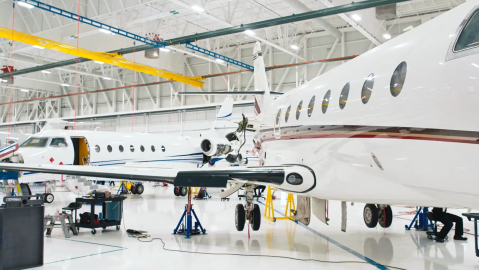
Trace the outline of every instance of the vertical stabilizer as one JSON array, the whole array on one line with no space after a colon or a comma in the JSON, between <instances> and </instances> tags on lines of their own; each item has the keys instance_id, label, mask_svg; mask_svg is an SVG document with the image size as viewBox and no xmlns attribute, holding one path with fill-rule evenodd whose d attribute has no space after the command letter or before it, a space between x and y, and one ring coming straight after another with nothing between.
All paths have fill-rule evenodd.
<instances>
[{"instance_id":1,"label":"vertical stabilizer","mask_svg":"<svg viewBox=\"0 0 479 270\"><path fill-rule=\"evenodd\" d=\"M216 116L216 117L213 128L219 128L228 126L227 123L229 123L232 117L233 105L234 101L232 97L228 96L223 102Z\"/></svg>"},{"instance_id":2,"label":"vertical stabilizer","mask_svg":"<svg viewBox=\"0 0 479 270\"><path fill-rule=\"evenodd\" d=\"M256 42L253 52L254 68L254 83L255 91L265 91L264 95L254 95L255 102L254 107L255 115L259 116L268 109L267 108L271 102L270 91L268 84L266 73L265 66L262 54L260 42Z\"/></svg>"}]
</instances>

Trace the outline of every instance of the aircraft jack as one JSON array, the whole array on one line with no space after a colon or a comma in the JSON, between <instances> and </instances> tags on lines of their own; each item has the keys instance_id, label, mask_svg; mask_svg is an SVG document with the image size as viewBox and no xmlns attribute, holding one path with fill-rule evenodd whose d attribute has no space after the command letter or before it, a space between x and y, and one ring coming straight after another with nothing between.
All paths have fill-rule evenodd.
<instances>
[{"instance_id":1,"label":"aircraft jack","mask_svg":"<svg viewBox=\"0 0 479 270\"><path fill-rule=\"evenodd\" d=\"M428 208L426 207L420 207L417 211L416 215L414 217L409 226L405 225L405 230L410 230L414 227L416 230L420 230L425 231L432 230L434 227L432 221L429 221L426 214L428 212Z\"/></svg>"},{"instance_id":2,"label":"aircraft jack","mask_svg":"<svg viewBox=\"0 0 479 270\"><path fill-rule=\"evenodd\" d=\"M206 234L206 229L204 229L199 220L195 212L191 203L191 199L192 195L191 188L188 188L188 203L185 205L185 209L176 227L173 232L173 234L185 234L186 238L189 239L191 235ZM192 214L195 218L194 229L193 225Z\"/></svg>"},{"instance_id":3,"label":"aircraft jack","mask_svg":"<svg viewBox=\"0 0 479 270\"><path fill-rule=\"evenodd\" d=\"M275 189L268 186L267 190L267 194L265 206L264 218L274 222L277 220L289 220L296 221L292 216L296 213L295 204L293 194L289 193L287 199L286 209L285 210L284 217L275 217L273 204L272 191L275 190Z\"/></svg>"}]
</instances>

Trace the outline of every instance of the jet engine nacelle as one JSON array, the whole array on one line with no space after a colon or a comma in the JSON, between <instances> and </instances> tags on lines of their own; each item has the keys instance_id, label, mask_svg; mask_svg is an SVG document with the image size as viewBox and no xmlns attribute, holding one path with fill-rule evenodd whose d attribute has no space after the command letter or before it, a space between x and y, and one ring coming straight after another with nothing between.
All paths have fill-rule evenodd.
<instances>
[{"instance_id":1,"label":"jet engine nacelle","mask_svg":"<svg viewBox=\"0 0 479 270\"><path fill-rule=\"evenodd\" d=\"M201 143L201 148L204 154L208 156L215 157L225 155L233 151L233 149L231 145L227 140L223 139L217 139L207 138L209 139L204 139Z\"/></svg>"}]
</instances>

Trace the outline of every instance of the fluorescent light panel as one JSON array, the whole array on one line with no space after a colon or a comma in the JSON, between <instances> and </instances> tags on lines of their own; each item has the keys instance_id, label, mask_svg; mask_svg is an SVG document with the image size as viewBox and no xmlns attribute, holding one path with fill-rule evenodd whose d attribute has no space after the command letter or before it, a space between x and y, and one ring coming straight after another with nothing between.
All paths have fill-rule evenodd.
<instances>
[{"instance_id":1,"label":"fluorescent light panel","mask_svg":"<svg viewBox=\"0 0 479 270\"><path fill-rule=\"evenodd\" d=\"M44 47L36 45L33 45L34 48L41 49L46 49Z\"/></svg>"},{"instance_id":2,"label":"fluorescent light panel","mask_svg":"<svg viewBox=\"0 0 479 270\"><path fill-rule=\"evenodd\" d=\"M361 21L361 17L357 14L353 14L352 16L351 14L351 18L356 21Z\"/></svg>"},{"instance_id":3,"label":"fluorescent light panel","mask_svg":"<svg viewBox=\"0 0 479 270\"><path fill-rule=\"evenodd\" d=\"M220 63L224 63L225 61L221 59L216 59L216 62Z\"/></svg>"},{"instance_id":4,"label":"fluorescent light panel","mask_svg":"<svg viewBox=\"0 0 479 270\"><path fill-rule=\"evenodd\" d=\"M300 48L295 44L293 44L289 47L294 50L298 50Z\"/></svg>"},{"instance_id":5,"label":"fluorescent light panel","mask_svg":"<svg viewBox=\"0 0 479 270\"><path fill-rule=\"evenodd\" d=\"M255 32L251 30L245 30L245 34L249 36L255 36Z\"/></svg>"},{"instance_id":6,"label":"fluorescent light panel","mask_svg":"<svg viewBox=\"0 0 479 270\"><path fill-rule=\"evenodd\" d=\"M61 86L68 87L71 85L65 84L61 84Z\"/></svg>"},{"instance_id":7,"label":"fluorescent light panel","mask_svg":"<svg viewBox=\"0 0 479 270\"><path fill-rule=\"evenodd\" d=\"M112 78L108 77L101 77L105 80L112 80Z\"/></svg>"},{"instance_id":8,"label":"fluorescent light panel","mask_svg":"<svg viewBox=\"0 0 479 270\"><path fill-rule=\"evenodd\" d=\"M29 90L25 89L20 89L20 91L25 92L29 92Z\"/></svg>"},{"instance_id":9,"label":"fluorescent light panel","mask_svg":"<svg viewBox=\"0 0 479 270\"><path fill-rule=\"evenodd\" d=\"M36 6L31 5L27 3L18 1L17 4L23 7L25 7L31 9L35 7Z\"/></svg>"},{"instance_id":10,"label":"fluorescent light panel","mask_svg":"<svg viewBox=\"0 0 479 270\"><path fill-rule=\"evenodd\" d=\"M100 29L99 31L103 33L108 34L114 35L115 34L110 31L105 29Z\"/></svg>"},{"instance_id":11,"label":"fluorescent light panel","mask_svg":"<svg viewBox=\"0 0 479 270\"><path fill-rule=\"evenodd\" d=\"M389 40L390 38L391 40L391 35L388 33L387 33L383 34L383 36L384 38Z\"/></svg>"},{"instance_id":12,"label":"fluorescent light panel","mask_svg":"<svg viewBox=\"0 0 479 270\"><path fill-rule=\"evenodd\" d=\"M193 7L191 8L198 12L204 12L204 9L201 7L194 5L190 7Z\"/></svg>"},{"instance_id":13,"label":"fluorescent light panel","mask_svg":"<svg viewBox=\"0 0 479 270\"><path fill-rule=\"evenodd\" d=\"M104 62L98 61L93 61L96 63L101 65L105 63Z\"/></svg>"},{"instance_id":14,"label":"fluorescent light panel","mask_svg":"<svg viewBox=\"0 0 479 270\"><path fill-rule=\"evenodd\" d=\"M161 51L166 52L170 52L170 50L166 48L160 48Z\"/></svg>"},{"instance_id":15,"label":"fluorescent light panel","mask_svg":"<svg viewBox=\"0 0 479 270\"><path fill-rule=\"evenodd\" d=\"M42 70L41 72L47 74L51 74L51 72L46 70Z\"/></svg>"}]
</instances>

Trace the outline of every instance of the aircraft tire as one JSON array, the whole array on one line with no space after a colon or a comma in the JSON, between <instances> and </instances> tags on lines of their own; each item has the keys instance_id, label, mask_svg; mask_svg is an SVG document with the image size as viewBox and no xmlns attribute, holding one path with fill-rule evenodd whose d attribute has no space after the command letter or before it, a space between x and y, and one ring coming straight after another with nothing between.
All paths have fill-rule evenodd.
<instances>
[{"instance_id":1,"label":"aircraft tire","mask_svg":"<svg viewBox=\"0 0 479 270\"><path fill-rule=\"evenodd\" d=\"M368 228L374 228L377 226L378 220L378 209L376 205L374 204L366 204L363 211L363 218L365 223Z\"/></svg>"},{"instance_id":2,"label":"aircraft tire","mask_svg":"<svg viewBox=\"0 0 479 270\"><path fill-rule=\"evenodd\" d=\"M48 203L52 203L54 200L54 195L50 193L45 193L44 196L44 202Z\"/></svg>"},{"instance_id":3,"label":"aircraft tire","mask_svg":"<svg viewBox=\"0 0 479 270\"><path fill-rule=\"evenodd\" d=\"M260 229L261 221L261 212L258 204L254 204L253 210L252 213L252 221L251 223L253 232L254 231L256 231Z\"/></svg>"},{"instance_id":4,"label":"aircraft tire","mask_svg":"<svg viewBox=\"0 0 479 270\"><path fill-rule=\"evenodd\" d=\"M187 187L179 187L180 195L182 196L186 196L187 194Z\"/></svg>"},{"instance_id":5,"label":"aircraft tire","mask_svg":"<svg viewBox=\"0 0 479 270\"><path fill-rule=\"evenodd\" d=\"M378 208L378 215L379 225L384 228L387 228L391 226L393 218L393 215L391 207L388 204L384 209L381 207Z\"/></svg>"},{"instance_id":6,"label":"aircraft tire","mask_svg":"<svg viewBox=\"0 0 479 270\"><path fill-rule=\"evenodd\" d=\"M143 194L145 188L144 187L140 182L139 185L138 183L135 187L135 190L136 194L140 195Z\"/></svg>"},{"instance_id":7,"label":"aircraft tire","mask_svg":"<svg viewBox=\"0 0 479 270\"><path fill-rule=\"evenodd\" d=\"M238 204L236 205L235 214L235 224L237 231L243 231L245 225L246 219L245 210L243 205L242 204Z\"/></svg>"},{"instance_id":8,"label":"aircraft tire","mask_svg":"<svg viewBox=\"0 0 479 270\"><path fill-rule=\"evenodd\" d=\"M180 196L180 191L179 190L180 188L176 186L174 188L174 195L176 196Z\"/></svg>"}]
</instances>

